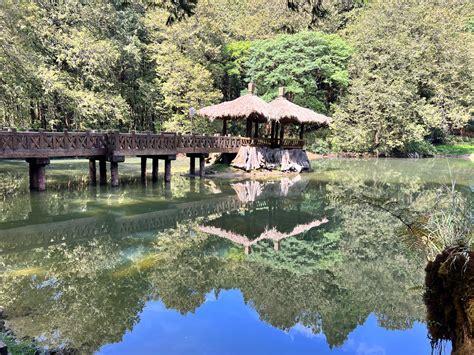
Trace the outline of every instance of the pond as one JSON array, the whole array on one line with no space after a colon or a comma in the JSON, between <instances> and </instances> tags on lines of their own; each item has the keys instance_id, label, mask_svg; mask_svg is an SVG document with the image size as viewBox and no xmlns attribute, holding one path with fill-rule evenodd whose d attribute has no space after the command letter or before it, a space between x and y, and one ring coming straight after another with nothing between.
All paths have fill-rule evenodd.
<instances>
[{"instance_id":1,"label":"pond","mask_svg":"<svg viewBox=\"0 0 474 355\"><path fill-rule=\"evenodd\" d=\"M314 172L261 181L208 178L203 181L174 175L170 191L161 183L140 185L138 160L123 164L121 187L89 187L87 183L87 162L69 160L55 161L48 168L48 192L31 194L28 190L27 165L21 162L0 162L0 306L4 307L8 325L18 338L33 338L46 347L76 349L81 353L126 354L430 354L431 348L427 333L422 295L426 258L423 252L403 235L403 223L396 217L411 210L427 208L442 188L455 182L456 189L469 196L473 173L472 161L450 159L402 160L322 160L313 162ZM184 160L177 165L185 169Z\"/></svg>"}]
</instances>

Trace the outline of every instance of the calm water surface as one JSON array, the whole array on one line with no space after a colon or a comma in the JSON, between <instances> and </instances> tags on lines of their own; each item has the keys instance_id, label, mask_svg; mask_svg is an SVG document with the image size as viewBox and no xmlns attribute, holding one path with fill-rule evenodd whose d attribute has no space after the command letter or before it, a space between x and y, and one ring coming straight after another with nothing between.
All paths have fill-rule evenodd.
<instances>
[{"instance_id":1,"label":"calm water surface","mask_svg":"<svg viewBox=\"0 0 474 355\"><path fill-rule=\"evenodd\" d=\"M56 161L48 169L48 192L30 195L27 184L27 165L21 162L0 162L0 305L6 309L9 325L18 337L35 338L45 346L77 349L80 353L135 354L429 354L431 350L426 328L422 294L425 260L423 252L403 237L403 224L382 206L398 213L428 208L442 187L455 181L457 188L469 197L474 165L468 160L338 160L313 162L314 173L268 181L255 181L207 179L203 182L175 175L169 192L161 184L141 186L138 179L139 169L136 159L121 166L122 186L117 189L88 187L86 162Z\"/></svg>"}]
</instances>

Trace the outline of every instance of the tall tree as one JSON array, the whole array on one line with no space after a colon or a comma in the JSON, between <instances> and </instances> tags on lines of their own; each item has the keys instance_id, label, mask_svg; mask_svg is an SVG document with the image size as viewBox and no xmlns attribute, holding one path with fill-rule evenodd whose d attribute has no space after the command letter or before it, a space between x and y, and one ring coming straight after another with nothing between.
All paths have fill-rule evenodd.
<instances>
[{"instance_id":1,"label":"tall tree","mask_svg":"<svg viewBox=\"0 0 474 355\"><path fill-rule=\"evenodd\" d=\"M348 84L348 73L346 68L351 52L350 48L338 35L329 35L318 32L308 32L304 31L293 35L281 35L269 40L258 41L251 44L249 58L246 64L248 69L247 76L257 84L258 94L269 100L275 97L279 86L285 86L295 102L299 104L316 110L320 112L328 112L331 104L341 95Z\"/></svg>"},{"instance_id":2,"label":"tall tree","mask_svg":"<svg viewBox=\"0 0 474 355\"><path fill-rule=\"evenodd\" d=\"M351 83L348 94L336 111L332 128L335 135L334 141L340 149L361 152L367 151L388 154L408 152L419 149L420 144L435 128L446 132L463 126L472 114L473 34L465 31L468 15L472 13L473 5L457 0L442 2L431 0L397 2L373 1L348 29L346 35L356 50L350 66Z\"/></svg>"}]
</instances>

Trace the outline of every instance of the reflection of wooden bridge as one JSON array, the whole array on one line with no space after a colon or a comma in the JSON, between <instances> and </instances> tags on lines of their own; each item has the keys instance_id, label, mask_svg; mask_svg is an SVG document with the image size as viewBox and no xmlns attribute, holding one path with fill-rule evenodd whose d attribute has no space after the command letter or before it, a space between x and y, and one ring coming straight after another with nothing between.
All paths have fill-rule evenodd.
<instances>
[{"instance_id":1,"label":"reflection of wooden bridge","mask_svg":"<svg viewBox=\"0 0 474 355\"><path fill-rule=\"evenodd\" d=\"M102 235L123 236L145 231L158 231L162 229L175 227L177 222L239 209L246 204L234 196L192 202L173 204L167 209L135 215L122 216L111 213L97 217L78 217L77 219L61 220L61 216L50 217L50 223L34 224L27 225L28 221L22 221L6 223L8 229L0 229L0 252L5 252L40 247L89 238ZM259 201L260 206L266 202Z\"/></svg>"},{"instance_id":2,"label":"reflection of wooden bridge","mask_svg":"<svg viewBox=\"0 0 474 355\"><path fill-rule=\"evenodd\" d=\"M148 157L152 159L152 178L155 182L158 178L158 160L164 160L165 182L170 182L171 176L171 161L176 159L176 154L186 154L190 159L190 174L195 175L195 158L199 158L199 175L204 177L205 158L210 153L236 153L242 145L265 145L270 143L263 138L249 138L245 137L184 135L172 133L164 133L156 134L149 132L135 133L121 133L117 131L101 132L61 132L34 131L18 132L14 129L0 130L0 159L25 159L30 165L30 188L36 190L46 190L45 166L49 164L51 158L77 157L89 159L89 172L91 184L96 184L96 160L99 160L99 184L106 184L106 162L110 161L111 186L118 186L118 163L123 162L127 156L139 156L142 160L141 172L143 181L146 181L146 162ZM282 146L290 148L302 147L303 141L292 139L287 139L281 142Z\"/></svg>"},{"instance_id":3,"label":"reflection of wooden bridge","mask_svg":"<svg viewBox=\"0 0 474 355\"><path fill-rule=\"evenodd\" d=\"M248 207L258 209L268 207L268 200L259 200L252 203L247 203L239 200L238 196L227 196L218 198L169 205L169 208L146 213L127 216L118 215L113 212L100 216L83 217L79 216L75 219L64 220L63 216L51 216L47 218L50 222L38 224L28 224L28 220L24 220L0 224L0 253L41 247L106 235L117 236L125 236L140 232L151 231L155 232L168 228L174 228L178 222L190 220L201 217L237 210L244 207Z\"/></svg>"}]
</instances>

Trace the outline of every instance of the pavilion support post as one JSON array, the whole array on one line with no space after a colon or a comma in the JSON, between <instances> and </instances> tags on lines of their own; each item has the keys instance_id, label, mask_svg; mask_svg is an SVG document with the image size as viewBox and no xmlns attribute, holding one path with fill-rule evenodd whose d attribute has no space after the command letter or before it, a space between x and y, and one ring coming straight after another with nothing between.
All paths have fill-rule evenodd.
<instances>
[{"instance_id":1,"label":"pavilion support post","mask_svg":"<svg viewBox=\"0 0 474 355\"><path fill-rule=\"evenodd\" d=\"M274 241L274 249L275 251L279 251L280 249L280 241Z\"/></svg>"},{"instance_id":2,"label":"pavilion support post","mask_svg":"<svg viewBox=\"0 0 474 355\"><path fill-rule=\"evenodd\" d=\"M168 185L171 181L171 160L167 158L165 160L165 183L168 183Z\"/></svg>"},{"instance_id":3,"label":"pavilion support post","mask_svg":"<svg viewBox=\"0 0 474 355\"><path fill-rule=\"evenodd\" d=\"M281 124L280 131L280 145L283 146L284 134L284 126L285 125Z\"/></svg>"},{"instance_id":4,"label":"pavilion support post","mask_svg":"<svg viewBox=\"0 0 474 355\"><path fill-rule=\"evenodd\" d=\"M95 186L97 183L96 164L96 160L94 159L89 159L89 183L91 186Z\"/></svg>"},{"instance_id":5,"label":"pavilion support post","mask_svg":"<svg viewBox=\"0 0 474 355\"><path fill-rule=\"evenodd\" d=\"M154 157L152 159L152 180L153 182L157 182L158 180L158 167L159 169L158 162L158 158Z\"/></svg>"},{"instance_id":6,"label":"pavilion support post","mask_svg":"<svg viewBox=\"0 0 474 355\"><path fill-rule=\"evenodd\" d=\"M278 140L280 124L278 121L275 125L274 139L275 145L278 145Z\"/></svg>"},{"instance_id":7,"label":"pavilion support post","mask_svg":"<svg viewBox=\"0 0 474 355\"><path fill-rule=\"evenodd\" d=\"M192 177L196 176L195 175L195 156L190 156L190 166L189 175Z\"/></svg>"},{"instance_id":8,"label":"pavilion support post","mask_svg":"<svg viewBox=\"0 0 474 355\"><path fill-rule=\"evenodd\" d=\"M42 191L46 191L46 178L45 167L50 164L50 158L32 158L26 160L29 164L29 170L30 190Z\"/></svg>"},{"instance_id":9,"label":"pavilion support post","mask_svg":"<svg viewBox=\"0 0 474 355\"><path fill-rule=\"evenodd\" d=\"M302 140L304 135L304 124L302 123L301 122L299 136L300 140Z\"/></svg>"},{"instance_id":10,"label":"pavilion support post","mask_svg":"<svg viewBox=\"0 0 474 355\"><path fill-rule=\"evenodd\" d=\"M107 176L106 159L104 158L100 158L99 161L99 184L102 185L106 185L107 183Z\"/></svg>"},{"instance_id":11,"label":"pavilion support post","mask_svg":"<svg viewBox=\"0 0 474 355\"><path fill-rule=\"evenodd\" d=\"M223 122L223 129L222 133L224 137L225 136L227 135L227 119L224 119Z\"/></svg>"},{"instance_id":12,"label":"pavilion support post","mask_svg":"<svg viewBox=\"0 0 474 355\"><path fill-rule=\"evenodd\" d=\"M259 125L258 121L255 121L255 124L254 137L257 138L259 137Z\"/></svg>"},{"instance_id":13,"label":"pavilion support post","mask_svg":"<svg viewBox=\"0 0 474 355\"><path fill-rule=\"evenodd\" d=\"M273 140L275 137L275 123L277 122L273 121L271 123L271 139Z\"/></svg>"},{"instance_id":14,"label":"pavilion support post","mask_svg":"<svg viewBox=\"0 0 474 355\"><path fill-rule=\"evenodd\" d=\"M247 255L251 253L251 246L244 246L244 253Z\"/></svg>"},{"instance_id":15,"label":"pavilion support post","mask_svg":"<svg viewBox=\"0 0 474 355\"><path fill-rule=\"evenodd\" d=\"M252 121L248 119L247 120L246 131L246 135L247 137L251 137L252 135Z\"/></svg>"},{"instance_id":16,"label":"pavilion support post","mask_svg":"<svg viewBox=\"0 0 474 355\"><path fill-rule=\"evenodd\" d=\"M204 155L200 155L199 158L199 175L202 179L205 175L205 157Z\"/></svg>"},{"instance_id":17,"label":"pavilion support post","mask_svg":"<svg viewBox=\"0 0 474 355\"><path fill-rule=\"evenodd\" d=\"M141 181L142 183L146 183L147 175L147 157L141 157Z\"/></svg>"},{"instance_id":18,"label":"pavilion support post","mask_svg":"<svg viewBox=\"0 0 474 355\"><path fill-rule=\"evenodd\" d=\"M111 162L110 163L111 181L111 186L114 187L118 187L119 185L119 179L118 166L118 162L113 161Z\"/></svg>"}]
</instances>

